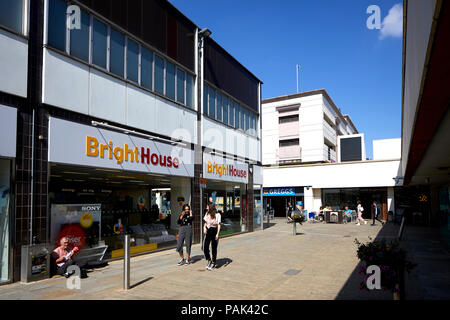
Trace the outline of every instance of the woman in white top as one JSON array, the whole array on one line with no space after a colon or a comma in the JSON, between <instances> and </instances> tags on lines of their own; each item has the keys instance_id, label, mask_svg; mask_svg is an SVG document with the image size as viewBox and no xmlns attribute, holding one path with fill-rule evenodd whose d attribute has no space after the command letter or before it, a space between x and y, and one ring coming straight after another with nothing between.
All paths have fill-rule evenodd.
<instances>
[{"instance_id":1,"label":"woman in white top","mask_svg":"<svg viewBox=\"0 0 450 320\"><path fill-rule=\"evenodd\" d=\"M217 211L214 205L210 204L207 212L204 217L205 225L204 223L203 231L205 235L204 246L203 246L205 257L208 262L206 269L211 270L216 267L217 248L220 230L221 216ZM212 249L212 260L211 258L209 250L210 242Z\"/></svg>"},{"instance_id":2,"label":"woman in white top","mask_svg":"<svg viewBox=\"0 0 450 320\"><path fill-rule=\"evenodd\" d=\"M357 212L358 216L357 221L357 225L360 225L360 221L364 222L364 224L367 224L367 220L366 222L362 217L362 214L364 210L364 209L361 204L361 202L359 199L357 202Z\"/></svg>"}]
</instances>

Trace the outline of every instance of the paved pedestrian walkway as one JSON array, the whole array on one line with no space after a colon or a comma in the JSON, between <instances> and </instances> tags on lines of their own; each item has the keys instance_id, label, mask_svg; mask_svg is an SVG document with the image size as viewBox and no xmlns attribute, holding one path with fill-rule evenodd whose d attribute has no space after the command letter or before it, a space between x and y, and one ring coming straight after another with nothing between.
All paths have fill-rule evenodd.
<instances>
[{"instance_id":1,"label":"paved pedestrian walkway","mask_svg":"<svg viewBox=\"0 0 450 320\"><path fill-rule=\"evenodd\" d=\"M66 285L67 279L60 277L27 284L16 283L0 287L0 299L85 299L157 299L182 300L189 292L189 299L271 300L286 299L291 300L376 299L392 300L392 294L388 292L360 292L358 288L361 277L356 274L358 262L354 240L365 241L370 237L394 238L399 227L391 224L377 226L348 224L305 223L301 226L297 225L297 235L293 235L292 224L286 224L284 219L276 219L264 230L220 239L218 250L218 268L212 271L205 270L206 263L199 244L192 246L192 258L194 262L190 265L176 266L179 258L174 249L131 258L131 289L127 291L122 290L123 261L112 261L107 266L88 273L89 277L81 280L81 289L68 289Z\"/></svg>"}]
</instances>

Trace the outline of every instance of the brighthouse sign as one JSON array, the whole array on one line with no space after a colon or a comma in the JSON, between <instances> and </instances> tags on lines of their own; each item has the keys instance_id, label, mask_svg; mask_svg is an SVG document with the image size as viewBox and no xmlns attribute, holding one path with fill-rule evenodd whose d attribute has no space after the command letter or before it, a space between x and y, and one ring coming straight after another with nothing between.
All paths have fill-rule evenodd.
<instances>
[{"instance_id":1,"label":"brighthouse sign","mask_svg":"<svg viewBox=\"0 0 450 320\"><path fill-rule=\"evenodd\" d=\"M193 150L161 143L150 140L96 127L88 126L54 118L50 118L49 147L49 161L54 162L103 168L124 170L180 176L193 177L194 173L193 158Z\"/></svg>"},{"instance_id":2,"label":"brighthouse sign","mask_svg":"<svg viewBox=\"0 0 450 320\"><path fill-rule=\"evenodd\" d=\"M243 183L248 183L248 164L240 162L234 161L220 157L214 156L208 154L204 154L203 165L204 168L203 173L204 178L209 179L216 180L229 181Z\"/></svg>"}]
</instances>

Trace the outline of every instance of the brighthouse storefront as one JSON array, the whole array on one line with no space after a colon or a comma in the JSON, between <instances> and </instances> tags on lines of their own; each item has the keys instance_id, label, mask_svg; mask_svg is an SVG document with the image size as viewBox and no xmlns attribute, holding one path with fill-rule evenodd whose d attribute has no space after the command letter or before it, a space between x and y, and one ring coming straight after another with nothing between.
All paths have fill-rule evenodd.
<instances>
[{"instance_id":1,"label":"brighthouse storefront","mask_svg":"<svg viewBox=\"0 0 450 320\"><path fill-rule=\"evenodd\" d=\"M247 191L249 168L248 164L241 162L205 153L203 156L203 176L206 180L206 185L202 191L204 208L210 196L211 197L222 217L221 235L227 235L249 231L248 220L248 195Z\"/></svg>"},{"instance_id":2,"label":"brighthouse storefront","mask_svg":"<svg viewBox=\"0 0 450 320\"><path fill-rule=\"evenodd\" d=\"M10 254L11 250L11 223L13 219L13 205L12 170L14 166L14 160L16 156L16 140L17 124L17 109L0 105L0 189L0 284L11 281L11 258Z\"/></svg>"},{"instance_id":3,"label":"brighthouse storefront","mask_svg":"<svg viewBox=\"0 0 450 320\"><path fill-rule=\"evenodd\" d=\"M67 236L71 245L86 248L106 247L105 259L113 259L123 256L123 238L125 233L132 234L132 255L175 246L178 227L176 221L184 203L192 204L192 180L194 173L192 149L180 144L173 145L143 137L59 119L50 117L49 144L50 182L49 187L50 217L50 241L55 247L62 236Z\"/></svg>"}]
</instances>

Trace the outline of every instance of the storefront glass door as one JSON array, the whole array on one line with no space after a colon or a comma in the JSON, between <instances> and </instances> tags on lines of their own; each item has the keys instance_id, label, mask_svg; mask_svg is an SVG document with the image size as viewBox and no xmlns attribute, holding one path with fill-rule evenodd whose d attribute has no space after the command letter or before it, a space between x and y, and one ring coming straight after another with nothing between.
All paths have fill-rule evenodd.
<instances>
[{"instance_id":1,"label":"storefront glass door","mask_svg":"<svg viewBox=\"0 0 450 320\"><path fill-rule=\"evenodd\" d=\"M10 249L10 180L10 160L0 160L0 283L5 282L9 280L9 263L10 259L9 255Z\"/></svg>"}]
</instances>

